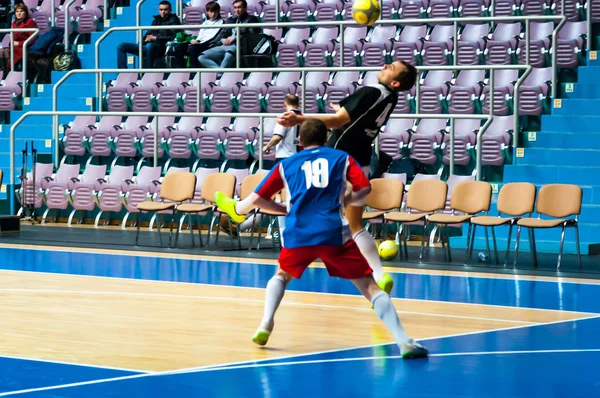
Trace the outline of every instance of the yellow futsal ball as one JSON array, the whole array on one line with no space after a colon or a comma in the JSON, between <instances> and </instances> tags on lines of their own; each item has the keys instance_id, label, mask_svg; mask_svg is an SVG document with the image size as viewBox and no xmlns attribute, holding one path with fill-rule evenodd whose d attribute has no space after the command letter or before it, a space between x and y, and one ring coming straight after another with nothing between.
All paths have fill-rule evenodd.
<instances>
[{"instance_id":1,"label":"yellow futsal ball","mask_svg":"<svg viewBox=\"0 0 600 398\"><path fill-rule=\"evenodd\" d=\"M378 20L380 13L380 6L377 0L354 0L352 8L352 16L354 20L360 24L369 26L374 24Z\"/></svg>"},{"instance_id":2,"label":"yellow futsal ball","mask_svg":"<svg viewBox=\"0 0 600 398\"><path fill-rule=\"evenodd\" d=\"M397 256L398 252L398 246L395 241L391 240L387 240L383 242L378 246L378 253L381 259L386 260L392 260Z\"/></svg>"}]
</instances>

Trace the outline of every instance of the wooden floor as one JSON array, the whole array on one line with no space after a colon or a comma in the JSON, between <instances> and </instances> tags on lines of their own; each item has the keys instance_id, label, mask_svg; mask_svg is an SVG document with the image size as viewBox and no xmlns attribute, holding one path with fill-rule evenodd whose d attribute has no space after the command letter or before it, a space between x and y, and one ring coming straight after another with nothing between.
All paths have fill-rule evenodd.
<instances>
[{"instance_id":1,"label":"wooden floor","mask_svg":"<svg viewBox=\"0 0 600 398\"><path fill-rule=\"evenodd\" d=\"M302 354L392 342L393 339L364 298L358 296L288 291L276 318L276 330L266 350L251 344L249 339L262 316L264 289L162 282L8 271L0 271L0 327L3 331L0 348L3 355L150 371L161 371ZM405 327L412 337L420 339L581 318L589 315L584 313L469 304L393 299Z\"/></svg>"}]
</instances>

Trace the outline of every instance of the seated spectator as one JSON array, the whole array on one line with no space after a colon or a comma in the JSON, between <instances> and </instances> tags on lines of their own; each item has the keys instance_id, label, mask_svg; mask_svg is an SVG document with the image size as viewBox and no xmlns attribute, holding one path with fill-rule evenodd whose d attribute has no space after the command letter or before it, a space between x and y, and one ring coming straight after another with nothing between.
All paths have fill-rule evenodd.
<instances>
[{"instance_id":1,"label":"seated spectator","mask_svg":"<svg viewBox=\"0 0 600 398\"><path fill-rule=\"evenodd\" d=\"M29 18L29 14L28 7L22 3L14 5L15 13L15 18L12 24L12 29L37 28L37 24L34 20ZM11 44L14 54L14 64L15 66L22 60L24 43L34 32L15 32L13 35L13 41ZM0 49L0 64L4 72L9 71L11 67L10 52L10 47ZM36 39L34 38L29 42L29 46L34 43Z\"/></svg>"},{"instance_id":2,"label":"seated spectator","mask_svg":"<svg viewBox=\"0 0 600 398\"><path fill-rule=\"evenodd\" d=\"M153 68L156 59L164 56L166 47L166 43L174 39L176 34L175 30L148 30L142 38L143 44L143 61L139 62L142 68ZM160 2L158 7L159 15L154 16L151 26L171 26L180 25L180 20L176 15L171 13L172 8L170 1L164 0ZM120 43L117 48L117 60L118 68L127 69L127 54L139 55L138 43Z\"/></svg>"},{"instance_id":3,"label":"seated spectator","mask_svg":"<svg viewBox=\"0 0 600 398\"><path fill-rule=\"evenodd\" d=\"M173 68L180 68L185 67L184 60L185 53L187 51L190 67L199 68L202 66L198 63L198 58L201 53L216 45L220 45L220 41L223 33L223 29L217 28L212 29L200 29L196 38L190 37L186 39L191 39L188 43L178 40L174 45L174 54L175 62ZM208 18L202 25L222 25L224 21L220 15L220 4L216 1L209 1L205 7L205 11ZM181 31L177 36L183 35Z\"/></svg>"},{"instance_id":4,"label":"seated spectator","mask_svg":"<svg viewBox=\"0 0 600 398\"><path fill-rule=\"evenodd\" d=\"M199 56L198 60L201 65L207 68L230 68L235 65L236 55L236 29L227 29L221 40L221 45L209 49ZM247 4L246 0L235 0L234 4L235 16L229 17L226 23L231 24L259 23L258 17L247 14ZM262 31L258 28L240 28L240 35L253 34L257 34Z\"/></svg>"}]
</instances>

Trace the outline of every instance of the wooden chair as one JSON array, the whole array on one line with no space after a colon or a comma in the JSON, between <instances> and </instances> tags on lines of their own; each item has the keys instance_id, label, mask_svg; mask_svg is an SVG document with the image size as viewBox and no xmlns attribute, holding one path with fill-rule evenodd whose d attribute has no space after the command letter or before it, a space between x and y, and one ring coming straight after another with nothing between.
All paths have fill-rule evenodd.
<instances>
[{"instance_id":1,"label":"wooden chair","mask_svg":"<svg viewBox=\"0 0 600 398\"><path fill-rule=\"evenodd\" d=\"M255 209L255 215L261 214L267 217L268 221L269 228L271 227L273 220L277 228L277 231L281 232L279 223L278 218L280 216L287 216L287 212L283 213L262 209ZM287 190L283 189L274 196L275 197L279 196L279 200L282 204L286 202L286 191ZM256 250L260 250L260 245L262 234L262 219L259 227L258 236L258 240ZM253 220L251 238L250 236L249 250L251 250L254 233L254 228L255 226L256 216ZM281 241L282 237L280 232L278 241L279 243L279 247L281 250ZM273 236L273 243L272 248L275 249L275 240Z\"/></svg>"},{"instance_id":2,"label":"wooden chair","mask_svg":"<svg viewBox=\"0 0 600 398\"><path fill-rule=\"evenodd\" d=\"M406 207L407 211L391 212L384 214L384 220L396 223L399 232L401 227L404 228L404 223L410 223L420 221L424 221L424 229L421 244L420 260L423 256L424 242L428 223L427 216L433 212L443 210L445 206L447 190L447 184L439 180L419 180L412 183L407 195ZM408 234L404 231L402 240L398 240L400 245L403 241L404 249L404 258L408 258L406 238ZM413 209L420 213L412 213Z\"/></svg>"},{"instance_id":3,"label":"wooden chair","mask_svg":"<svg viewBox=\"0 0 600 398\"><path fill-rule=\"evenodd\" d=\"M505 225L509 225L508 239L504 265L506 267L508 260L510 246L513 227L520 217L526 214L530 217L533 212L535 203L536 189L535 185L528 183L508 183L502 187L499 193L497 203L498 216L478 216L471 218L467 236L465 259L465 265L471 261L473 250L476 231L477 226L485 227L485 234L487 250L490 254L488 227L490 227L492 235L494 248L494 252L496 264L499 264L499 260L495 232L495 227ZM506 215L511 217L502 217Z\"/></svg>"},{"instance_id":4,"label":"wooden chair","mask_svg":"<svg viewBox=\"0 0 600 398\"><path fill-rule=\"evenodd\" d=\"M377 178L371 180L371 191L365 199L365 205L372 209L377 209L373 211L364 211L362 218L364 220L373 220L381 218L385 223L384 214L392 210L400 210L402 204L404 192L404 183L398 180L389 178Z\"/></svg>"},{"instance_id":5,"label":"wooden chair","mask_svg":"<svg viewBox=\"0 0 600 398\"><path fill-rule=\"evenodd\" d=\"M537 255L534 230L538 228L551 228L562 227L562 231L558 258L557 263L557 270L560 270L566 227L575 227L578 265L581 270L581 261L578 222L582 204L582 190L580 186L569 184L550 184L542 187L539 192L536 205L537 218L532 217L522 218L517 221L518 226L515 253L514 266L516 267L517 261L521 228L529 228L534 266L537 267ZM554 218L552 219L541 219L542 215Z\"/></svg>"},{"instance_id":6,"label":"wooden chair","mask_svg":"<svg viewBox=\"0 0 600 398\"><path fill-rule=\"evenodd\" d=\"M169 243L170 248L172 235L174 219L177 205L193 198L196 181L196 177L194 174L185 172L174 172L166 175L161 185L160 198L160 202L154 201L145 201L138 204L137 209L139 210L137 218L137 230L135 242L136 247L138 245L140 229L141 224L140 219L142 212L155 212L172 209L172 214ZM158 222L158 230L160 243L162 246L162 238L160 234L160 222ZM170 202L165 202L166 199Z\"/></svg>"},{"instance_id":7,"label":"wooden chair","mask_svg":"<svg viewBox=\"0 0 600 398\"><path fill-rule=\"evenodd\" d=\"M489 183L480 181L472 181L468 182L463 182L456 184L452 193L450 204L452 214L447 214L439 213L428 216L427 219L430 224L436 224L440 226L440 236L442 245L446 250L445 254L448 262L452 262L451 250L447 228L451 224L455 224L467 222L477 213L489 211L491 202L492 188ZM464 214L460 215L455 214L457 211ZM426 251L429 253L429 243Z\"/></svg>"},{"instance_id":8,"label":"wooden chair","mask_svg":"<svg viewBox=\"0 0 600 398\"><path fill-rule=\"evenodd\" d=\"M227 195L233 197L235 190L236 179L234 175L226 173L215 173L207 176L202 185L201 196L204 202L203 204L191 203L184 203L176 207L178 212L191 215L195 213L197 220L200 243L201 248L203 244L200 227L200 213L209 211L210 217L210 221L207 236L207 241L206 245L208 246L210 241L210 235L216 218L215 213L218 213L218 218L220 221L221 212L216 208L214 198L214 193L220 191ZM217 236L214 243L218 243L219 228L217 226ZM175 245L177 245L179 230L178 228ZM231 232L231 221L228 217L230 230ZM193 239L193 228L192 230L192 241Z\"/></svg>"}]
</instances>

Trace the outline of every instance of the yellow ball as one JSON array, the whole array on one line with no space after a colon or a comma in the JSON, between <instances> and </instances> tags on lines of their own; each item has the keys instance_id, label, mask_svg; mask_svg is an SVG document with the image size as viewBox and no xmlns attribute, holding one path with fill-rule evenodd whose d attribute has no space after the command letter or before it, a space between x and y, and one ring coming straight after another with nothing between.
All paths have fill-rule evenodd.
<instances>
[{"instance_id":1,"label":"yellow ball","mask_svg":"<svg viewBox=\"0 0 600 398\"><path fill-rule=\"evenodd\" d=\"M392 260L397 256L398 252L398 246L395 241L391 240L387 240L383 242L378 246L378 253L381 259L386 260Z\"/></svg>"},{"instance_id":2,"label":"yellow ball","mask_svg":"<svg viewBox=\"0 0 600 398\"><path fill-rule=\"evenodd\" d=\"M355 0L352 6L352 16L355 21L360 24L369 26L374 24L378 20L380 13L380 6L377 0Z\"/></svg>"}]
</instances>

